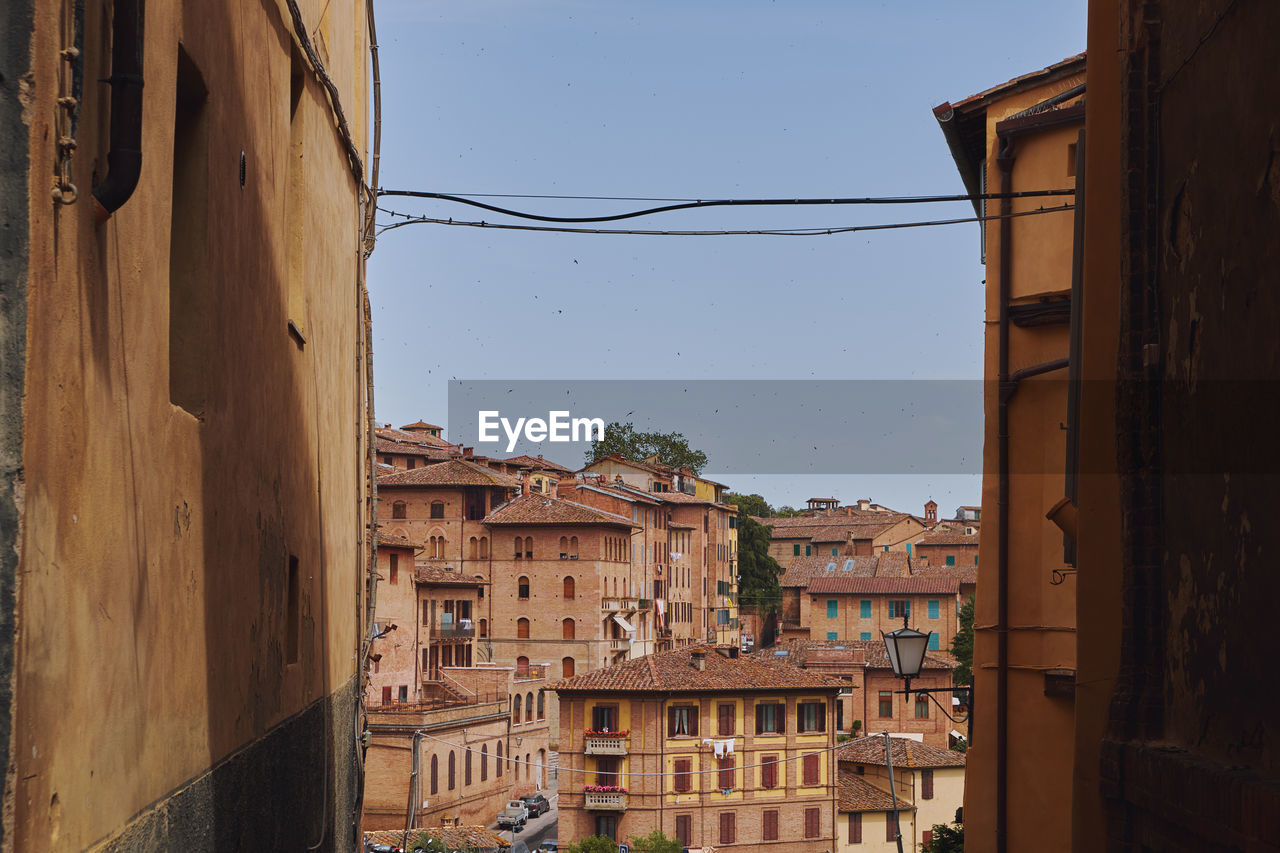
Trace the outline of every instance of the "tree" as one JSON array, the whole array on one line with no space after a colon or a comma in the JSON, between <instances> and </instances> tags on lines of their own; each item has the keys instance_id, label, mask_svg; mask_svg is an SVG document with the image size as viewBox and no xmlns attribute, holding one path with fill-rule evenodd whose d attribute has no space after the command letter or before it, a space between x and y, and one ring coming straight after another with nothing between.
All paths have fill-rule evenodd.
<instances>
[{"instance_id":1,"label":"tree","mask_svg":"<svg viewBox=\"0 0 1280 853\"><path fill-rule=\"evenodd\" d=\"M706 454L701 451L690 448L688 442L681 433L636 432L632 423L611 422L605 428L603 440L593 440L587 455L587 465L609 455L616 454L633 461L641 461L655 455L661 460L662 464L677 468L686 468L698 475L709 461Z\"/></svg>"},{"instance_id":2,"label":"tree","mask_svg":"<svg viewBox=\"0 0 1280 853\"><path fill-rule=\"evenodd\" d=\"M959 664L953 673L953 683L958 684L972 684L972 674L974 639L973 623L974 619L974 599L970 596L962 606L959 616L959 630L951 642L949 651Z\"/></svg>"},{"instance_id":3,"label":"tree","mask_svg":"<svg viewBox=\"0 0 1280 853\"><path fill-rule=\"evenodd\" d=\"M773 512L773 516L778 517L794 517L803 515L803 511L794 508L788 505L785 505L778 508Z\"/></svg>"},{"instance_id":4,"label":"tree","mask_svg":"<svg viewBox=\"0 0 1280 853\"><path fill-rule=\"evenodd\" d=\"M932 827L932 836L930 841L922 846L922 853L964 853L964 829L961 823L953 824L937 824Z\"/></svg>"},{"instance_id":5,"label":"tree","mask_svg":"<svg viewBox=\"0 0 1280 853\"><path fill-rule=\"evenodd\" d=\"M602 836L595 835L584 838L578 842L569 844L569 853L617 853L617 844L612 839Z\"/></svg>"},{"instance_id":6,"label":"tree","mask_svg":"<svg viewBox=\"0 0 1280 853\"><path fill-rule=\"evenodd\" d=\"M727 504L736 505L741 516L769 517L773 515L773 510L765 499L759 494L744 495L732 492L726 492L722 501Z\"/></svg>"},{"instance_id":7,"label":"tree","mask_svg":"<svg viewBox=\"0 0 1280 853\"><path fill-rule=\"evenodd\" d=\"M779 580L782 568L768 552L771 539L771 529L740 512L738 519L738 581L741 603L756 608L761 615L778 609L781 605L781 592Z\"/></svg>"},{"instance_id":8,"label":"tree","mask_svg":"<svg viewBox=\"0 0 1280 853\"><path fill-rule=\"evenodd\" d=\"M630 843L630 849L636 853L680 853L682 846L679 842L668 837L659 829L655 829L648 836L642 837L632 836Z\"/></svg>"}]
</instances>

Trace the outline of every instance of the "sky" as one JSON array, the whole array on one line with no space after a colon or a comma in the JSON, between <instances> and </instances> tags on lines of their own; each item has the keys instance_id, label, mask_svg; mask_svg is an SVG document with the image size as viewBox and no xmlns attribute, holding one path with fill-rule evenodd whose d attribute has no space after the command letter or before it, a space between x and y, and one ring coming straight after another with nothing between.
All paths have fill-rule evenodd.
<instances>
[{"instance_id":1,"label":"sky","mask_svg":"<svg viewBox=\"0 0 1280 853\"><path fill-rule=\"evenodd\" d=\"M1085 44L1086 0L883 2L856 0L617 2L610 0L376 0L382 87L381 187L438 192L702 199L933 195L965 192L931 109L1078 53ZM981 379L983 278L976 224L810 237L748 236L701 237L561 234L416 224L382 233L367 267L373 305L376 408L380 423L448 422L448 380ZM959 474L789 475L717 470L714 457L705 472L739 491L762 493L773 505L801 505L808 496L866 499L916 513L931 496L944 511L979 502L979 477ZM973 209L964 202L932 206L709 209L679 212L598 227L712 230L842 226L969 216ZM592 216L653 206L647 202L487 197L498 206L557 216ZM522 221L444 201L383 197L386 210L457 220ZM690 432L687 423L645 424L637 412L637 428ZM981 449L981 435L944 438Z\"/></svg>"}]
</instances>

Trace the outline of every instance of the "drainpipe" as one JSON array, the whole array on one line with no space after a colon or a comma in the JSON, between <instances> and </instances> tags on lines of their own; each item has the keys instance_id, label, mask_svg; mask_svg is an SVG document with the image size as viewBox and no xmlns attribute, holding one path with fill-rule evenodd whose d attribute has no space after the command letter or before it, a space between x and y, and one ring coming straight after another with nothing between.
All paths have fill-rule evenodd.
<instances>
[{"instance_id":1,"label":"drainpipe","mask_svg":"<svg viewBox=\"0 0 1280 853\"><path fill-rule=\"evenodd\" d=\"M144 0L116 0L113 10L112 31L112 72L108 80L111 86L108 171L104 180L91 190L98 207L99 220L104 221L129 200L137 185L142 167L142 119Z\"/></svg>"}]
</instances>

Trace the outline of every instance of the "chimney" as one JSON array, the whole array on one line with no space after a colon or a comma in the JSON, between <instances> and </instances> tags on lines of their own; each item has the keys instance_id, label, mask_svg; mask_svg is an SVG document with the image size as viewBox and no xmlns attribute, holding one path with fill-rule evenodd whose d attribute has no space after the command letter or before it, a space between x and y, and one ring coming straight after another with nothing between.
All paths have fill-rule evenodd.
<instances>
[{"instance_id":1,"label":"chimney","mask_svg":"<svg viewBox=\"0 0 1280 853\"><path fill-rule=\"evenodd\" d=\"M858 663L865 663L867 659L866 656L866 649L862 647L856 647L850 651L852 651L852 661Z\"/></svg>"},{"instance_id":2,"label":"chimney","mask_svg":"<svg viewBox=\"0 0 1280 853\"><path fill-rule=\"evenodd\" d=\"M705 670L705 663L706 653L702 650L696 650L691 653L691 666L700 671Z\"/></svg>"},{"instance_id":3,"label":"chimney","mask_svg":"<svg viewBox=\"0 0 1280 853\"><path fill-rule=\"evenodd\" d=\"M735 646L731 646L728 650L728 655L729 659L738 659L739 657L740 651L739 647Z\"/></svg>"},{"instance_id":4,"label":"chimney","mask_svg":"<svg viewBox=\"0 0 1280 853\"><path fill-rule=\"evenodd\" d=\"M472 447L462 447L462 454L464 458L469 458L473 456L474 448Z\"/></svg>"}]
</instances>

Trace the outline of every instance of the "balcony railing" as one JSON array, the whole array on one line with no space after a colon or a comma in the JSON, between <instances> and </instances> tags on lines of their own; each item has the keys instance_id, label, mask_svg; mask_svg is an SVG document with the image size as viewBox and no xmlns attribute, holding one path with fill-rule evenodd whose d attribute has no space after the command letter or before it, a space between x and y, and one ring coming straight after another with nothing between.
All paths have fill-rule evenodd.
<instances>
[{"instance_id":1,"label":"balcony railing","mask_svg":"<svg viewBox=\"0 0 1280 853\"><path fill-rule=\"evenodd\" d=\"M597 735L585 735L585 754L589 756L624 756L628 754L629 735L613 735L609 736Z\"/></svg>"},{"instance_id":2,"label":"balcony railing","mask_svg":"<svg viewBox=\"0 0 1280 853\"><path fill-rule=\"evenodd\" d=\"M544 679L546 676L546 665L529 665L522 667L517 667L514 677L517 680L525 680Z\"/></svg>"},{"instance_id":3,"label":"balcony railing","mask_svg":"<svg viewBox=\"0 0 1280 853\"><path fill-rule=\"evenodd\" d=\"M589 810L604 811L622 811L626 809L626 801L627 795L623 793L609 793L585 792L585 808Z\"/></svg>"},{"instance_id":4,"label":"balcony railing","mask_svg":"<svg viewBox=\"0 0 1280 853\"><path fill-rule=\"evenodd\" d=\"M624 638L610 638L609 643L611 651L625 651L631 648L631 640Z\"/></svg>"},{"instance_id":5,"label":"balcony railing","mask_svg":"<svg viewBox=\"0 0 1280 853\"><path fill-rule=\"evenodd\" d=\"M607 597L601 599L601 610L609 612L633 612L640 608L640 601L646 602L644 609L648 609L650 605L648 599L639 599L632 597Z\"/></svg>"},{"instance_id":6,"label":"balcony railing","mask_svg":"<svg viewBox=\"0 0 1280 853\"><path fill-rule=\"evenodd\" d=\"M463 627L455 625L437 627L434 631L435 637L441 639L469 639L475 636L475 627Z\"/></svg>"}]
</instances>

